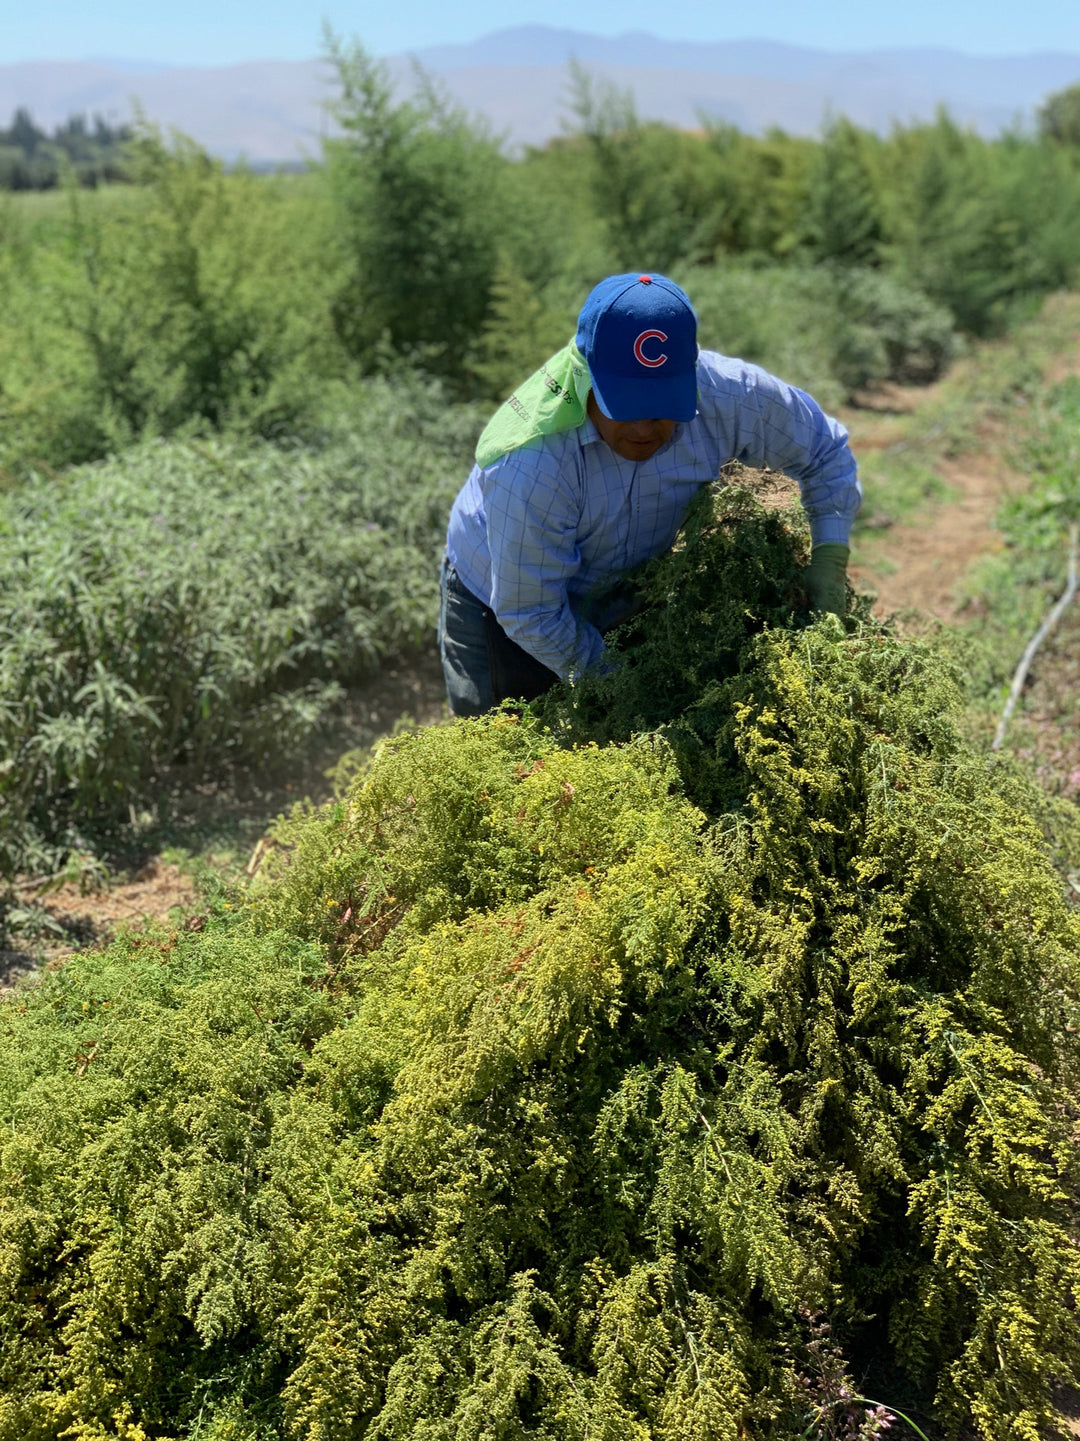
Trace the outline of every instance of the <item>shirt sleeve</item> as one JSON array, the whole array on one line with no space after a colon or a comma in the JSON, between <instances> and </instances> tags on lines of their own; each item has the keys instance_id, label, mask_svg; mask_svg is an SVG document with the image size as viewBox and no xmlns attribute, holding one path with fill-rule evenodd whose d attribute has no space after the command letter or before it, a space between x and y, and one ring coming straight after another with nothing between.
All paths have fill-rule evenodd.
<instances>
[{"instance_id":1,"label":"shirt sleeve","mask_svg":"<svg viewBox=\"0 0 1080 1441\"><path fill-rule=\"evenodd\" d=\"M721 426L730 426L730 454L749 467L777 469L796 480L809 519L812 543L839 541L846 544L862 498L855 460L849 447L847 430L828 414L807 393L744 361L735 361L719 366L704 365L706 384L701 389L701 404L716 407Z\"/></svg>"},{"instance_id":2,"label":"shirt sleeve","mask_svg":"<svg viewBox=\"0 0 1080 1441\"><path fill-rule=\"evenodd\" d=\"M511 453L485 473L485 504L491 568L491 608L507 636L564 679L598 660L606 649L597 628L574 615L569 602L567 585L582 565L577 538L580 514L574 478L566 476L552 457L527 449Z\"/></svg>"}]
</instances>

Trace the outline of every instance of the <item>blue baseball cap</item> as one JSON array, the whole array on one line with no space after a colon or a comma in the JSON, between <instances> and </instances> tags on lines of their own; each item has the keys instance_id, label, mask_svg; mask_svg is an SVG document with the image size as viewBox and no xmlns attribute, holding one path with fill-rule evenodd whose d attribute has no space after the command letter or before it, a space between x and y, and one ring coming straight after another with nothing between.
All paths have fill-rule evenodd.
<instances>
[{"instance_id":1,"label":"blue baseball cap","mask_svg":"<svg viewBox=\"0 0 1080 1441\"><path fill-rule=\"evenodd\" d=\"M673 281L659 274L631 273L607 277L589 295L579 315L576 343L588 364L593 392L602 413L618 422L658 418L687 422L697 413L697 318L687 296Z\"/></svg>"}]
</instances>

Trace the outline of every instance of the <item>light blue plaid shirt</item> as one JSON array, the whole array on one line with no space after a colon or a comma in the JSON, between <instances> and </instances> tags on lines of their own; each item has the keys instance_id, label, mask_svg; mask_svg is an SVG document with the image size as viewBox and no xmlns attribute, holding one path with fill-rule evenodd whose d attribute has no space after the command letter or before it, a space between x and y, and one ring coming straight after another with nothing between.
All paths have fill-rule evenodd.
<instances>
[{"instance_id":1,"label":"light blue plaid shirt","mask_svg":"<svg viewBox=\"0 0 1080 1441\"><path fill-rule=\"evenodd\" d=\"M475 466L452 506L446 552L463 585L493 611L507 635L562 677L598 661L605 649L600 631L576 613L584 596L644 560L666 551L673 543L695 491L714 480L729 459L782 471L797 481L814 542L846 541L862 496L845 429L805 394L750 363L702 350L698 361L699 409L694 421L678 424L666 445L644 463L623 459L609 447L588 418L577 429L540 438L503 457L485 470Z\"/></svg>"}]
</instances>

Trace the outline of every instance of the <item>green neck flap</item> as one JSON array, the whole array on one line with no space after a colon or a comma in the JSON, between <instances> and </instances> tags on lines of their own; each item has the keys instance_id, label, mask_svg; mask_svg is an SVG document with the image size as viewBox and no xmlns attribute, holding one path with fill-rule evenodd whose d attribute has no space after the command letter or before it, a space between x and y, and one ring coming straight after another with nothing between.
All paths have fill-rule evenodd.
<instances>
[{"instance_id":1,"label":"green neck flap","mask_svg":"<svg viewBox=\"0 0 1080 1441\"><path fill-rule=\"evenodd\" d=\"M481 434L476 449L476 461L483 470L503 456L540 436L558 433L578 427L586 418L586 405L591 383L587 365L575 342L571 341L535 371L497 410Z\"/></svg>"}]
</instances>

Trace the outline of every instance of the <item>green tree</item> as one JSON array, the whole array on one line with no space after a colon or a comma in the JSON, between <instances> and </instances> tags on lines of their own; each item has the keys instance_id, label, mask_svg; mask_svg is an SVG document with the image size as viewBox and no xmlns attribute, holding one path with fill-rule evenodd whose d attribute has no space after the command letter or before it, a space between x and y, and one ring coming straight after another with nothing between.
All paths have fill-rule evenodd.
<instances>
[{"instance_id":1,"label":"green tree","mask_svg":"<svg viewBox=\"0 0 1080 1441\"><path fill-rule=\"evenodd\" d=\"M76 269L65 296L66 321L89 360L89 390L95 410L116 445L145 432L168 433L185 426L220 428L240 422L265 434L292 428L313 374L325 367L326 353L342 359L329 330L329 288L334 272L326 262L319 205L291 203L294 189L243 171L229 175L194 142L178 134L167 144L151 126L142 126L131 145L130 170L138 188L129 207L113 214L85 204L72 188L69 238Z\"/></svg>"},{"instance_id":2,"label":"green tree","mask_svg":"<svg viewBox=\"0 0 1080 1441\"><path fill-rule=\"evenodd\" d=\"M486 321L498 257L498 239L492 220L501 173L508 164L489 130L453 106L419 70L415 95L395 102L387 71L356 43L346 44L328 32L327 52L337 72L340 92L331 109L344 135L325 144L331 179L342 219L342 241L349 273L333 304L334 323L344 345L367 369L377 369L388 349L414 358L449 377L461 377L464 358L475 345Z\"/></svg>"},{"instance_id":3,"label":"green tree","mask_svg":"<svg viewBox=\"0 0 1080 1441\"><path fill-rule=\"evenodd\" d=\"M817 150L810 172L806 216L810 247L816 258L848 265L868 265L876 263L882 235L880 202L869 158L872 138L845 118L830 123Z\"/></svg>"},{"instance_id":4,"label":"green tree","mask_svg":"<svg viewBox=\"0 0 1080 1441\"><path fill-rule=\"evenodd\" d=\"M599 82L574 61L570 68L570 137L584 147L590 158L589 189L592 208L605 224L613 265L625 270L645 268L668 270L681 259L693 258L699 235L714 207L715 161L699 137L686 135L673 127L639 120L631 92Z\"/></svg>"},{"instance_id":5,"label":"green tree","mask_svg":"<svg viewBox=\"0 0 1080 1441\"><path fill-rule=\"evenodd\" d=\"M127 146L132 137L131 127L124 125L113 127L96 115L91 129L84 115L73 115L55 128L51 138L35 122L25 106L15 111L10 127L6 130L0 129L0 189L45 189L55 187L69 166L81 183L93 186L102 181L119 181L127 178L125 164Z\"/></svg>"},{"instance_id":6,"label":"green tree","mask_svg":"<svg viewBox=\"0 0 1080 1441\"><path fill-rule=\"evenodd\" d=\"M1040 134L1045 138L1063 144L1080 147L1080 84L1075 84L1049 96L1038 112L1038 123Z\"/></svg>"},{"instance_id":7,"label":"green tree","mask_svg":"<svg viewBox=\"0 0 1080 1441\"><path fill-rule=\"evenodd\" d=\"M5 142L19 148L28 157L33 156L39 145L47 144L47 135L35 124L29 111L24 107L18 107L14 113L12 123L5 136Z\"/></svg>"},{"instance_id":8,"label":"green tree","mask_svg":"<svg viewBox=\"0 0 1080 1441\"><path fill-rule=\"evenodd\" d=\"M544 360L567 342L574 330L574 316L565 311L546 307L533 288L515 267L512 260L504 256L500 259L492 294L491 314L483 333L473 365L477 375L491 395L503 399Z\"/></svg>"},{"instance_id":9,"label":"green tree","mask_svg":"<svg viewBox=\"0 0 1080 1441\"><path fill-rule=\"evenodd\" d=\"M772 129L763 137L752 137L725 123L711 123L706 130L706 145L715 162L710 213L699 229L699 246L705 258L744 254L779 260L789 258L798 248L804 235L807 176L816 148L815 141L793 137L778 129Z\"/></svg>"},{"instance_id":10,"label":"green tree","mask_svg":"<svg viewBox=\"0 0 1080 1441\"><path fill-rule=\"evenodd\" d=\"M1031 146L1008 148L1004 142L988 142L961 128L942 110L931 125L920 126L894 136L890 194L891 220L889 258L901 277L950 309L962 328L974 334L990 334L1007 325L1010 311L1019 298L1036 293L1041 287L1031 220L1019 198L1024 188L1024 169L1032 162Z\"/></svg>"}]
</instances>

